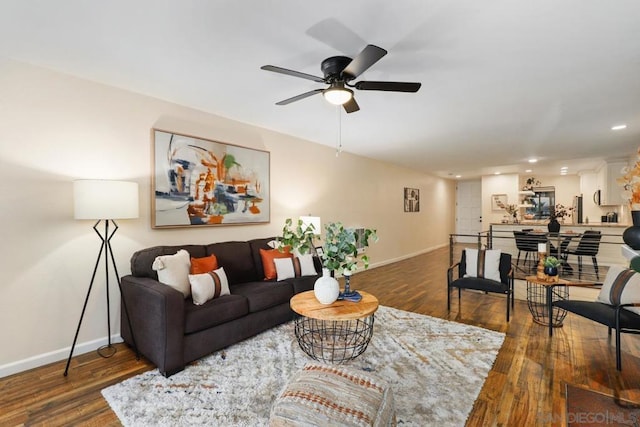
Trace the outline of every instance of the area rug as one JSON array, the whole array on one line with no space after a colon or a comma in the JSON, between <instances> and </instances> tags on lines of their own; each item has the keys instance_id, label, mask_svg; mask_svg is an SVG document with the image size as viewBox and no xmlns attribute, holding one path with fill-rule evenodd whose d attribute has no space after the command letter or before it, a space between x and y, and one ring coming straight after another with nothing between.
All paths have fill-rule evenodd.
<instances>
[{"instance_id":1,"label":"area rug","mask_svg":"<svg viewBox=\"0 0 640 427\"><path fill-rule=\"evenodd\" d=\"M623 399L620 399L610 395L578 386L567 384L566 388L567 406L567 426L572 427L603 426L621 426L625 425L636 426L640 426L640 404Z\"/></svg>"},{"instance_id":2,"label":"area rug","mask_svg":"<svg viewBox=\"0 0 640 427\"><path fill-rule=\"evenodd\" d=\"M312 360L299 348L294 333L294 323L290 322L204 358L186 367L184 371L165 379L157 370L144 373L102 390L103 395L124 426L192 426L196 425L267 426L271 405L292 375ZM367 349L361 356L345 365L352 369L371 372L387 380L393 388L398 426L463 426L504 341L503 333L381 306L376 313L373 337Z\"/></svg>"}]
</instances>

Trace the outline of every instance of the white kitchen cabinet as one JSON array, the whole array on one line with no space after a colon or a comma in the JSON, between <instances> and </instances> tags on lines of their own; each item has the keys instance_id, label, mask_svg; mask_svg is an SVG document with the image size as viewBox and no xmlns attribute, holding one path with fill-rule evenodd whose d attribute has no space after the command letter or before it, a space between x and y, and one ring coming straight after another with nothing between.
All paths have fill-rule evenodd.
<instances>
[{"instance_id":1,"label":"white kitchen cabinet","mask_svg":"<svg viewBox=\"0 0 640 427\"><path fill-rule=\"evenodd\" d=\"M622 176L622 172L623 167L627 166L627 162L623 161L617 161L615 162L608 162L602 165L602 166L597 173L597 182L598 188L601 192L601 198L600 205L606 206L621 205L625 203L622 197L622 187L617 183L617 179Z\"/></svg>"}]
</instances>

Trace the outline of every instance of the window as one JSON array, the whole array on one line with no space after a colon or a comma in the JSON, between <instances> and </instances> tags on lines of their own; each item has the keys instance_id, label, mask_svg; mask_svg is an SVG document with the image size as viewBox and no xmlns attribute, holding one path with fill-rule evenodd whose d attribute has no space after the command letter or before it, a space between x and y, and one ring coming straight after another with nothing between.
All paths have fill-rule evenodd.
<instances>
[{"instance_id":1,"label":"window","mask_svg":"<svg viewBox=\"0 0 640 427\"><path fill-rule=\"evenodd\" d=\"M531 206L526 208L525 214L533 215L533 219L550 219L551 209L555 204L555 187L534 187L533 189L534 195L527 197L524 202L530 204Z\"/></svg>"}]
</instances>

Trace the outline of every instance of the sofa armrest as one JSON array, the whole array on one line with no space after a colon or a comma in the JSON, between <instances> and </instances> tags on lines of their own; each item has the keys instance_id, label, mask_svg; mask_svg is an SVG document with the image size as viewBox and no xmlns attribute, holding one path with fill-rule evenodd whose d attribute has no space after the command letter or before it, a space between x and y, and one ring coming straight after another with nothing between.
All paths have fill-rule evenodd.
<instances>
[{"instance_id":1,"label":"sofa armrest","mask_svg":"<svg viewBox=\"0 0 640 427\"><path fill-rule=\"evenodd\" d=\"M131 336L125 310L121 310L121 333L124 340L131 345L135 344L140 352L157 366L160 371L167 376L184 369L184 331L185 301L182 293L151 278L128 275L121 278L122 297L126 304L134 340Z\"/></svg>"}]
</instances>

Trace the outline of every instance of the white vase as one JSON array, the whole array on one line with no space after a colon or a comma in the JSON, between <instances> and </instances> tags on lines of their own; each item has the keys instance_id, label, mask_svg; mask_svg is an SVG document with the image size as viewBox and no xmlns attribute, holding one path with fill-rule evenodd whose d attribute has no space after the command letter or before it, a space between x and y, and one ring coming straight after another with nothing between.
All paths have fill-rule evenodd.
<instances>
[{"instance_id":1,"label":"white vase","mask_svg":"<svg viewBox=\"0 0 640 427\"><path fill-rule=\"evenodd\" d=\"M322 304L331 304L336 301L339 295L339 284L337 280L331 276L329 270L323 267L323 275L317 279L314 285L314 293L317 300Z\"/></svg>"}]
</instances>

